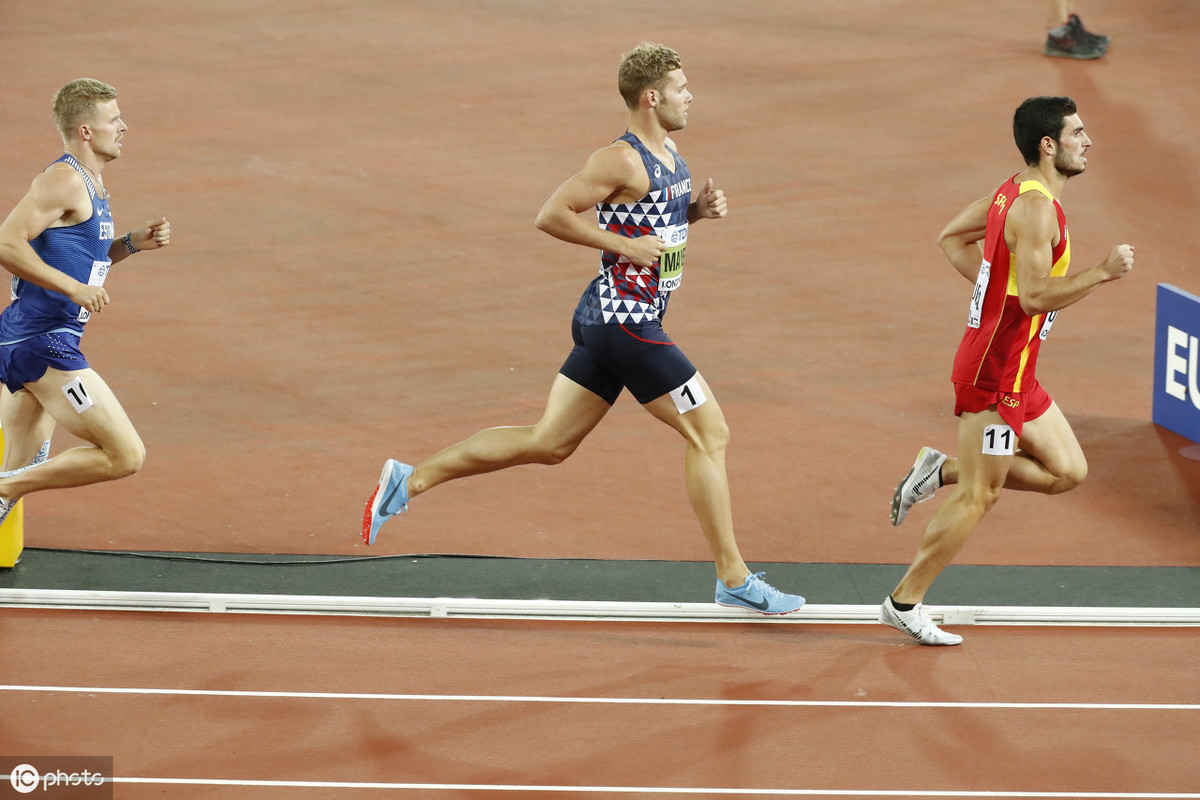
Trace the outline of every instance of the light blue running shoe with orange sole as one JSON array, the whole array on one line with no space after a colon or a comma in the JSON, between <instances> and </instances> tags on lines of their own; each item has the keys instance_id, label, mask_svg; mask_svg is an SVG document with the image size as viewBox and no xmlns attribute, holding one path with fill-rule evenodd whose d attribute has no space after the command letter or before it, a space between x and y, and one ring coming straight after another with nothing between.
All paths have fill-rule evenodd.
<instances>
[{"instance_id":1,"label":"light blue running shoe with orange sole","mask_svg":"<svg viewBox=\"0 0 1200 800\"><path fill-rule=\"evenodd\" d=\"M727 588L719 578L716 584L715 602L720 605L751 610L766 615L779 615L791 613L800 609L807 602L803 596L784 594L763 580L765 573L760 572L748 576L744 584L735 588Z\"/></svg>"},{"instance_id":2,"label":"light blue running shoe with orange sole","mask_svg":"<svg viewBox=\"0 0 1200 800\"><path fill-rule=\"evenodd\" d=\"M389 517L405 513L409 500L407 486L407 478L415 472L413 467L390 458L385 464L377 486L366 505L362 523L362 538L369 546L374 544L381 526Z\"/></svg>"}]
</instances>

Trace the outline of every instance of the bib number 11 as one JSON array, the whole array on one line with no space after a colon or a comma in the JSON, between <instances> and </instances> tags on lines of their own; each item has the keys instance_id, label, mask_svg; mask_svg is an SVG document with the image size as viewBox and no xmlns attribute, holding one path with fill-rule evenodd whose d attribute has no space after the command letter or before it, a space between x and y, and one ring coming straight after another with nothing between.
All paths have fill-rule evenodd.
<instances>
[{"instance_id":1,"label":"bib number 11","mask_svg":"<svg viewBox=\"0 0 1200 800\"><path fill-rule=\"evenodd\" d=\"M984 430L982 444L982 454L986 455L1007 456L1014 454L1016 437L1012 429L1007 425L989 425Z\"/></svg>"}]
</instances>

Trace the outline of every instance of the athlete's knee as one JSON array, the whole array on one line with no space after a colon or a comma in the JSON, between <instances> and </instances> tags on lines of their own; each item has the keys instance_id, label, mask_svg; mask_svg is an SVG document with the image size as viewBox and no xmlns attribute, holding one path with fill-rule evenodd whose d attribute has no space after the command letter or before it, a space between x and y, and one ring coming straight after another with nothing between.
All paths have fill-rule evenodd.
<instances>
[{"instance_id":1,"label":"athlete's knee","mask_svg":"<svg viewBox=\"0 0 1200 800\"><path fill-rule=\"evenodd\" d=\"M704 453L709 454L723 452L728 448L731 438L731 431L723 416L706 422L689 433L687 437L691 446Z\"/></svg>"},{"instance_id":2,"label":"athlete's knee","mask_svg":"<svg viewBox=\"0 0 1200 800\"><path fill-rule=\"evenodd\" d=\"M709 433L710 447L722 450L728 449L731 439L731 430L723 417L722 417Z\"/></svg>"},{"instance_id":3,"label":"athlete's knee","mask_svg":"<svg viewBox=\"0 0 1200 800\"><path fill-rule=\"evenodd\" d=\"M1001 495L1002 485L982 484L965 484L961 482L957 486L956 491L960 500L970 511L974 516L981 518L995 506Z\"/></svg>"},{"instance_id":4,"label":"athlete's knee","mask_svg":"<svg viewBox=\"0 0 1200 800\"><path fill-rule=\"evenodd\" d=\"M573 454L580 444L580 440L574 439L567 439L540 434L535 434L529 456L533 462L549 465L556 465L562 463Z\"/></svg>"},{"instance_id":5,"label":"athlete's knee","mask_svg":"<svg viewBox=\"0 0 1200 800\"><path fill-rule=\"evenodd\" d=\"M539 451L540 456L538 460L541 464L552 465L561 464L574 453L579 443L571 442L573 443L562 443Z\"/></svg>"},{"instance_id":6,"label":"athlete's knee","mask_svg":"<svg viewBox=\"0 0 1200 800\"><path fill-rule=\"evenodd\" d=\"M1088 472L1088 466L1085 458L1081 457L1077 460L1072 462L1057 472L1055 479L1049 490L1048 494L1056 494L1065 492L1075 488L1086 479Z\"/></svg>"},{"instance_id":7,"label":"athlete's knee","mask_svg":"<svg viewBox=\"0 0 1200 800\"><path fill-rule=\"evenodd\" d=\"M132 441L123 443L119 446L108 451L109 459L109 478L114 479L127 477L140 471L145 462L146 452L144 444L138 437Z\"/></svg>"}]
</instances>

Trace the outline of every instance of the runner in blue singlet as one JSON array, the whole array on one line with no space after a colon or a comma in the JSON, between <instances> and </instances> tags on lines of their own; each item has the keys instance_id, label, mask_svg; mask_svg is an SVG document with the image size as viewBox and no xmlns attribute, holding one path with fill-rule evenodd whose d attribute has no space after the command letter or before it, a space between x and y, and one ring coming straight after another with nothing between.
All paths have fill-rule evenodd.
<instances>
[{"instance_id":1,"label":"runner in blue singlet","mask_svg":"<svg viewBox=\"0 0 1200 800\"><path fill-rule=\"evenodd\" d=\"M11 302L0 314L0 422L4 435L3 462L0 466L0 522L6 517L18 498L35 491L84 485L122 477L138 470L144 457L143 444L115 396L80 351L80 340L88 320L110 303L104 284L111 266L134 253L169 245L170 223L163 217L117 238L101 173L105 164L119 157L126 127L111 86L91 79L80 79L64 85L55 96L54 115L67 152L34 179L31 188L0 227L0 265L13 275ZM57 424L89 444L71 449L48 461L49 439Z\"/></svg>"}]
</instances>

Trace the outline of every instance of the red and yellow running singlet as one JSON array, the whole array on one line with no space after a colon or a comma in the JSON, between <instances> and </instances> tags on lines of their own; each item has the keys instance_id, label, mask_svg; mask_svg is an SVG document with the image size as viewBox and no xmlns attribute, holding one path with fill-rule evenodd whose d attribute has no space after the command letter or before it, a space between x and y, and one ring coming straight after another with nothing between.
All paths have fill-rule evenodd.
<instances>
[{"instance_id":1,"label":"red and yellow running singlet","mask_svg":"<svg viewBox=\"0 0 1200 800\"><path fill-rule=\"evenodd\" d=\"M1035 385L1035 366L1041 342L1046 338L1057 312L1029 316L1022 310L1019 300L1014 258L1005 241L1004 228L1008 212L1019 195L1032 191L1040 192L1053 201L1057 214L1060 242L1053 247L1051 276L1058 277L1067 273L1070 257L1070 246L1064 213L1058 202L1040 182L1031 180L1015 184L1015 175L996 191L987 218L983 259L972 297L968 325L956 354L952 376L953 382L989 390L1020 393Z\"/></svg>"}]
</instances>

